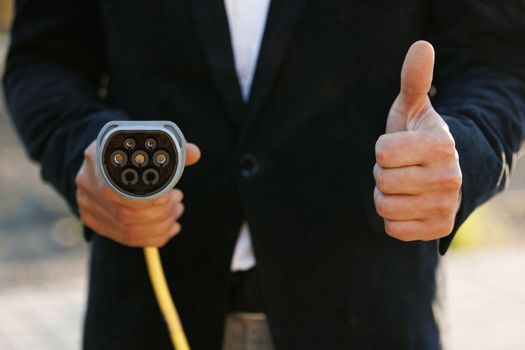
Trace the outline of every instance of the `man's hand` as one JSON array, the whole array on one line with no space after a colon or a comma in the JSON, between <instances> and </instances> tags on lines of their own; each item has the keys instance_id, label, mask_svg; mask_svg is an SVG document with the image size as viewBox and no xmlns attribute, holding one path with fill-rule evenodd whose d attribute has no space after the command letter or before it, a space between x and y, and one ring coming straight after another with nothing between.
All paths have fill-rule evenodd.
<instances>
[{"instance_id":1,"label":"man's hand","mask_svg":"<svg viewBox=\"0 0 525 350\"><path fill-rule=\"evenodd\" d=\"M385 134L380 136L376 144L376 163L373 171L376 184L374 191L374 199L377 212L384 220L386 233L393 237L405 241L438 239L451 233L460 201L460 191L462 179L455 143L446 123L433 108L427 94L431 86L434 62L434 50L428 42L420 41L412 45L408 52L403 65L401 76L401 90L389 112Z\"/></svg>"},{"instance_id":2,"label":"man's hand","mask_svg":"<svg viewBox=\"0 0 525 350\"><path fill-rule=\"evenodd\" d=\"M106 184L97 167L96 143L92 142L86 149L84 161L76 177L77 191L76 195L82 222L93 230L106 237L125 245L133 247L159 247L163 246L180 231L181 227L177 221L183 213L184 207L182 201L183 195L180 190L175 189L157 198L150 200L135 200L127 199L117 194ZM188 166L196 163L200 157L200 150L195 144L188 144L186 150L186 165Z\"/></svg>"}]
</instances>

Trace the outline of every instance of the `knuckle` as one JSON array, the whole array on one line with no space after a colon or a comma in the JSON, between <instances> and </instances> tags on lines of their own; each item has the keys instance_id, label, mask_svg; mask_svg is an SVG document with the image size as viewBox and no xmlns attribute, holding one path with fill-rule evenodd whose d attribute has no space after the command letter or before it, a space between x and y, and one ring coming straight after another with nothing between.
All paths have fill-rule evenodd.
<instances>
[{"instance_id":1,"label":"knuckle","mask_svg":"<svg viewBox=\"0 0 525 350\"><path fill-rule=\"evenodd\" d=\"M429 240L441 238L449 235L452 231L454 224L453 220L443 220L431 226L433 227L430 230L430 235Z\"/></svg>"},{"instance_id":2,"label":"knuckle","mask_svg":"<svg viewBox=\"0 0 525 350\"><path fill-rule=\"evenodd\" d=\"M376 160L379 165L381 165L385 163L389 157L389 153L388 148L386 144L386 140L384 135L381 135L378 139L375 145L375 152Z\"/></svg>"},{"instance_id":3,"label":"knuckle","mask_svg":"<svg viewBox=\"0 0 525 350\"><path fill-rule=\"evenodd\" d=\"M397 224L391 221L385 219L384 224L384 229L387 235L402 241L406 241L407 240L406 235L404 235Z\"/></svg>"},{"instance_id":4,"label":"knuckle","mask_svg":"<svg viewBox=\"0 0 525 350\"><path fill-rule=\"evenodd\" d=\"M455 147L454 145L454 155L453 159L455 160L458 167L459 169L459 154L456 148Z\"/></svg>"},{"instance_id":5,"label":"knuckle","mask_svg":"<svg viewBox=\"0 0 525 350\"><path fill-rule=\"evenodd\" d=\"M162 247L164 246L171 240L172 236L167 234L162 237L155 243L157 243L157 247Z\"/></svg>"},{"instance_id":6,"label":"knuckle","mask_svg":"<svg viewBox=\"0 0 525 350\"><path fill-rule=\"evenodd\" d=\"M75 193L75 196L77 203L79 206L80 207L84 206L85 202L84 195L83 197L82 191L77 189Z\"/></svg>"},{"instance_id":7,"label":"knuckle","mask_svg":"<svg viewBox=\"0 0 525 350\"><path fill-rule=\"evenodd\" d=\"M151 229L148 230L148 233L155 236L158 235L162 235L166 233L166 231L168 231L171 224L172 223L168 223L165 221L160 221L151 226Z\"/></svg>"},{"instance_id":8,"label":"knuckle","mask_svg":"<svg viewBox=\"0 0 525 350\"><path fill-rule=\"evenodd\" d=\"M87 158L91 158L95 156L96 154L96 145L94 140L92 143L91 143L85 148L84 153L84 157Z\"/></svg>"},{"instance_id":9,"label":"knuckle","mask_svg":"<svg viewBox=\"0 0 525 350\"><path fill-rule=\"evenodd\" d=\"M394 236L395 232L395 230L394 226L390 221L386 220L384 222L384 229L386 233L390 236Z\"/></svg>"},{"instance_id":10,"label":"knuckle","mask_svg":"<svg viewBox=\"0 0 525 350\"><path fill-rule=\"evenodd\" d=\"M389 206L383 195L379 194L377 198L376 197L375 204L376 210L379 216L384 217L386 217L388 214L389 210Z\"/></svg>"},{"instance_id":11,"label":"knuckle","mask_svg":"<svg viewBox=\"0 0 525 350\"><path fill-rule=\"evenodd\" d=\"M174 235L175 236L180 233L181 229L181 225L177 222L174 222L171 226L168 232L168 235L171 239Z\"/></svg>"},{"instance_id":12,"label":"knuckle","mask_svg":"<svg viewBox=\"0 0 525 350\"><path fill-rule=\"evenodd\" d=\"M459 177L455 174L448 174L442 178L441 181L443 188L443 189L447 190L451 190L451 191L459 189L461 185L461 181Z\"/></svg>"},{"instance_id":13,"label":"knuckle","mask_svg":"<svg viewBox=\"0 0 525 350\"><path fill-rule=\"evenodd\" d=\"M382 147L381 147L377 149L376 150L375 154L377 163L381 165L385 165L389 158L390 157L389 152L386 148Z\"/></svg>"},{"instance_id":14,"label":"knuckle","mask_svg":"<svg viewBox=\"0 0 525 350\"><path fill-rule=\"evenodd\" d=\"M86 212L83 207L79 207L79 214L80 220L83 224L87 225L90 221L90 215L87 213Z\"/></svg>"},{"instance_id":15,"label":"knuckle","mask_svg":"<svg viewBox=\"0 0 525 350\"><path fill-rule=\"evenodd\" d=\"M452 191L456 192L461 188L462 184L462 175L458 165L454 165L453 167L440 176L438 180L440 187L444 190Z\"/></svg>"},{"instance_id":16,"label":"knuckle","mask_svg":"<svg viewBox=\"0 0 525 350\"><path fill-rule=\"evenodd\" d=\"M445 222L444 227L443 233L444 233L443 237L446 236L447 236L453 231L455 224L455 215L453 215L449 220Z\"/></svg>"},{"instance_id":17,"label":"knuckle","mask_svg":"<svg viewBox=\"0 0 525 350\"><path fill-rule=\"evenodd\" d=\"M77 174L75 177L75 184L77 188L85 188L89 187L88 178L88 177L83 167Z\"/></svg>"},{"instance_id":18,"label":"knuckle","mask_svg":"<svg viewBox=\"0 0 525 350\"><path fill-rule=\"evenodd\" d=\"M456 192L452 192L454 193L448 196L447 195L448 206L450 209L450 213L451 215L455 215L459 205L459 191Z\"/></svg>"},{"instance_id":19,"label":"knuckle","mask_svg":"<svg viewBox=\"0 0 525 350\"><path fill-rule=\"evenodd\" d=\"M446 215L447 215L450 209L450 201L446 198L441 198L437 201L436 206L436 210L439 214Z\"/></svg>"},{"instance_id":20,"label":"knuckle","mask_svg":"<svg viewBox=\"0 0 525 350\"><path fill-rule=\"evenodd\" d=\"M182 203L178 206L176 214L176 219L180 218L184 213L185 209L184 203L183 205Z\"/></svg>"},{"instance_id":21,"label":"knuckle","mask_svg":"<svg viewBox=\"0 0 525 350\"><path fill-rule=\"evenodd\" d=\"M454 221L452 220L445 220L440 228L440 232L438 232L440 238L443 237L447 236L452 232L454 225Z\"/></svg>"},{"instance_id":22,"label":"knuckle","mask_svg":"<svg viewBox=\"0 0 525 350\"><path fill-rule=\"evenodd\" d=\"M461 188L462 184L462 175L461 171L458 166L454 173L449 180L450 185L451 185L453 190L458 190Z\"/></svg>"},{"instance_id":23,"label":"knuckle","mask_svg":"<svg viewBox=\"0 0 525 350\"><path fill-rule=\"evenodd\" d=\"M448 158L455 158L456 156L455 142L453 138L448 132L444 131L443 132L447 134L446 135L442 135L437 141L434 146L434 150L438 152L440 154Z\"/></svg>"},{"instance_id":24,"label":"knuckle","mask_svg":"<svg viewBox=\"0 0 525 350\"><path fill-rule=\"evenodd\" d=\"M83 184L84 178L83 179L83 174L82 170L80 170L75 177L75 183L77 187L79 187Z\"/></svg>"},{"instance_id":25,"label":"knuckle","mask_svg":"<svg viewBox=\"0 0 525 350\"><path fill-rule=\"evenodd\" d=\"M173 191L173 197L175 200L176 201L180 202L184 198L184 194L180 189L176 188Z\"/></svg>"},{"instance_id":26,"label":"knuckle","mask_svg":"<svg viewBox=\"0 0 525 350\"><path fill-rule=\"evenodd\" d=\"M406 243L413 241L413 240L409 235L403 234L398 234L394 236L391 237L397 238L396 239Z\"/></svg>"},{"instance_id":27,"label":"knuckle","mask_svg":"<svg viewBox=\"0 0 525 350\"><path fill-rule=\"evenodd\" d=\"M377 171L375 178L377 188L382 192L386 192L388 190L387 185L387 178L384 171L380 169L380 170Z\"/></svg>"},{"instance_id":28,"label":"knuckle","mask_svg":"<svg viewBox=\"0 0 525 350\"><path fill-rule=\"evenodd\" d=\"M87 215L85 211L90 209L90 204L85 199L81 198L80 197L77 201L78 206L79 210L79 215L80 213L82 218L82 214Z\"/></svg>"},{"instance_id":29,"label":"knuckle","mask_svg":"<svg viewBox=\"0 0 525 350\"><path fill-rule=\"evenodd\" d=\"M374 179L376 179L378 174L380 170L380 167L378 163L376 162L373 167L372 172Z\"/></svg>"},{"instance_id":30,"label":"knuckle","mask_svg":"<svg viewBox=\"0 0 525 350\"><path fill-rule=\"evenodd\" d=\"M177 221L174 226L173 234L176 235L180 233L182 227L181 226Z\"/></svg>"},{"instance_id":31,"label":"knuckle","mask_svg":"<svg viewBox=\"0 0 525 350\"><path fill-rule=\"evenodd\" d=\"M425 210L432 214L433 216L441 218L450 216L451 215L455 215L458 208L459 202L459 188L452 191L443 191L438 195L434 195L427 197L427 204Z\"/></svg>"},{"instance_id":32,"label":"knuckle","mask_svg":"<svg viewBox=\"0 0 525 350\"><path fill-rule=\"evenodd\" d=\"M94 229L96 225L96 221L94 217L89 213L83 210L79 210L80 220L83 225L92 229Z\"/></svg>"}]
</instances>

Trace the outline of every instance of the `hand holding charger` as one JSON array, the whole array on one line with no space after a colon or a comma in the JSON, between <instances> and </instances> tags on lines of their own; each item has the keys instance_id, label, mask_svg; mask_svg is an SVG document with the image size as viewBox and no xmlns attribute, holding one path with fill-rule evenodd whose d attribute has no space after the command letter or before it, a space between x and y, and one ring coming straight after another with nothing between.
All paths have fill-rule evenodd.
<instances>
[{"instance_id":1,"label":"hand holding charger","mask_svg":"<svg viewBox=\"0 0 525 350\"><path fill-rule=\"evenodd\" d=\"M102 235L127 246L144 247L149 276L159 305L167 323L173 345L178 350L189 349L188 344L165 279L159 252L157 247L161 247L180 231L180 226L177 220L183 214L182 192L174 187L182 175L185 166L195 164L200 157L200 150L193 144L187 143L181 131L172 121L113 121L106 124L101 130L96 141L86 148L84 162L76 178L77 190L77 199L81 218L84 224Z\"/></svg>"}]
</instances>

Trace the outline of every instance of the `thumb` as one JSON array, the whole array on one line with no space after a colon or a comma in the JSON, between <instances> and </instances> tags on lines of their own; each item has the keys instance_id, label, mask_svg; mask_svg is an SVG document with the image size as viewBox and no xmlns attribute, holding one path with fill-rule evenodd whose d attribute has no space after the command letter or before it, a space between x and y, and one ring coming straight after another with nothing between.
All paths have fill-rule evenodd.
<instances>
[{"instance_id":1,"label":"thumb","mask_svg":"<svg viewBox=\"0 0 525 350\"><path fill-rule=\"evenodd\" d=\"M428 41L417 41L409 48L403 64L401 75L401 89L400 96L404 106L409 111L419 110L427 100L427 95L431 87L435 56L433 47Z\"/></svg>"}]
</instances>

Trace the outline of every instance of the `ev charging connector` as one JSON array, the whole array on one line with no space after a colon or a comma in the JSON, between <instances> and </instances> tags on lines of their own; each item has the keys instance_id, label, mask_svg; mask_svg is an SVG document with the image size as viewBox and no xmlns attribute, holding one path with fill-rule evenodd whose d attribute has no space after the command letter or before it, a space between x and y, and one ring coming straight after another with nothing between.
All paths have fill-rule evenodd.
<instances>
[{"instance_id":1,"label":"ev charging connector","mask_svg":"<svg viewBox=\"0 0 525 350\"><path fill-rule=\"evenodd\" d=\"M100 131L96 141L97 147L98 166L102 176L110 187L118 194L128 199L139 200L151 199L159 196L173 189L181 177L185 166L186 141L182 133L175 123L168 121L110 121ZM179 317L167 284L158 249L154 247L145 247L144 252L149 275L158 303L167 324L173 346L178 350L189 350L189 346Z\"/></svg>"}]
</instances>

